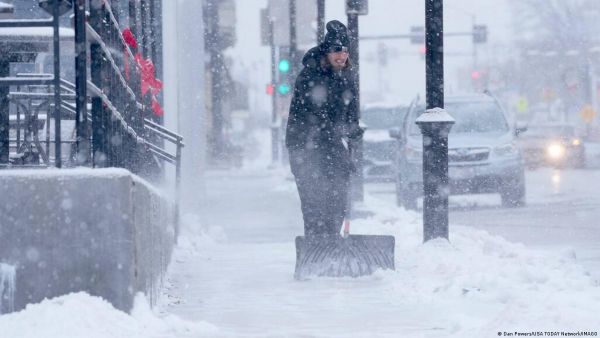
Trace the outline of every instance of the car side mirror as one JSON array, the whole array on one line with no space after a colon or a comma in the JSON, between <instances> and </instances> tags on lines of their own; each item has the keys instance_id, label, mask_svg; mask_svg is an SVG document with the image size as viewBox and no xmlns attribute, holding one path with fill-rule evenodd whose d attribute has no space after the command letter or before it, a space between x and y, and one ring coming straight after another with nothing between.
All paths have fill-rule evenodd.
<instances>
[{"instance_id":1,"label":"car side mirror","mask_svg":"<svg viewBox=\"0 0 600 338\"><path fill-rule=\"evenodd\" d=\"M400 128L396 127L389 129L389 135L391 138L400 139L402 136L402 132L401 134Z\"/></svg>"},{"instance_id":2,"label":"car side mirror","mask_svg":"<svg viewBox=\"0 0 600 338\"><path fill-rule=\"evenodd\" d=\"M527 131L528 130L528 126L526 124L519 122L517 122L515 128L515 136L518 136L523 133Z\"/></svg>"}]
</instances>

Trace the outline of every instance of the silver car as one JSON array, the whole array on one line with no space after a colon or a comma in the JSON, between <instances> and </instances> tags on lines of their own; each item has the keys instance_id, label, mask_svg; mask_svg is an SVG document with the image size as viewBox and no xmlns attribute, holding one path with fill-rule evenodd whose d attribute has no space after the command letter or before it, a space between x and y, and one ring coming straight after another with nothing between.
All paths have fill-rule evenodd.
<instances>
[{"instance_id":1,"label":"silver car","mask_svg":"<svg viewBox=\"0 0 600 338\"><path fill-rule=\"evenodd\" d=\"M363 136L363 176L366 182L394 182L393 165L395 140L389 136L389 128L400 126L405 117L408 107L396 105L392 106L379 105L375 105L364 109L361 115L361 125L365 128L365 132Z\"/></svg>"},{"instance_id":2,"label":"silver car","mask_svg":"<svg viewBox=\"0 0 600 338\"><path fill-rule=\"evenodd\" d=\"M448 149L450 194L500 193L503 206L520 206L525 204L525 189L524 166L520 151L515 144L515 136L524 130L516 130L511 127L503 110L494 98L485 94L448 97L445 100L445 109L456 121L449 134ZM417 205L417 198L423 194L422 162L422 135L414 120L424 111L424 106L417 105L407 115L401 127L390 130L390 135L396 139L396 152L395 171L397 199L398 203L408 209L415 209Z\"/></svg>"}]
</instances>

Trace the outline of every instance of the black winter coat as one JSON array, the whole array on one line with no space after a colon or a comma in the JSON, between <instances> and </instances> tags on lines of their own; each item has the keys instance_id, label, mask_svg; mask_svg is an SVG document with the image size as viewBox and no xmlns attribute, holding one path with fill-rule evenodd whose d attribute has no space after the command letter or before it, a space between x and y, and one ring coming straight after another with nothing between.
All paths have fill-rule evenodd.
<instances>
[{"instance_id":1,"label":"black winter coat","mask_svg":"<svg viewBox=\"0 0 600 338\"><path fill-rule=\"evenodd\" d=\"M358 125L357 87L354 78L355 74L351 67L345 69L339 72L334 72L330 67L322 66L322 59L326 56L315 46L307 52L303 58L302 62L304 66L296 81L292 98L286 132L286 145L289 150L293 161L293 153L303 151L313 157L311 162L317 161L319 168L333 174L346 174L351 170L352 166L349 152L342 141L344 137L352 139L362 136L362 131Z\"/></svg>"}]
</instances>

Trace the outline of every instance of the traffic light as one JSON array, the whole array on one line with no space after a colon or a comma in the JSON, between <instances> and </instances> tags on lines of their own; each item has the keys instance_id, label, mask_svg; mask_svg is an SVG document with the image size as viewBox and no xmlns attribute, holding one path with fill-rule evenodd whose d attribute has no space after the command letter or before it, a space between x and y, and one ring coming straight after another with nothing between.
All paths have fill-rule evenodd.
<instances>
[{"instance_id":1,"label":"traffic light","mask_svg":"<svg viewBox=\"0 0 600 338\"><path fill-rule=\"evenodd\" d=\"M290 71L292 68L292 64L290 60L287 55L281 58L277 64L278 77L277 86L277 93L280 95L288 95L292 88L290 85Z\"/></svg>"},{"instance_id":2,"label":"traffic light","mask_svg":"<svg viewBox=\"0 0 600 338\"><path fill-rule=\"evenodd\" d=\"M418 49L419 55L421 60L425 60L426 52L427 50L425 44L421 44L423 45L419 46L419 51Z\"/></svg>"},{"instance_id":3,"label":"traffic light","mask_svg":"<svg viewBox=\"0 0 600 338\"><path fill-rule=\"evenodd\" d=\"M278 95L284 96L289 94L293 87L290 84L292 80L292 61L290 58L289 51L280 49L279 54L279 59L277 62L277 81L275 86L275 90Z\"/></svg>"},{"instance_id":4,"label":"traffic light","mask_svg":"<svg viewBox=\"0 0 600 338\"><path fill-rule=\"evenodd\" d=\"M290 62L288 59L281 59L278 64L278 70L282 73L288 73L291 67Z\"/></svg>"},{"instance_id":5,"label":"traffic light","mask_svg":"<svg viewBox=\"0 0 600 338\"><path fill-rule=\"evenodd\" d=\"M488 84L488 73L484 70L473 70L471 73L471 80L472 86L475 91L480 91L486 89Z\"/></svg>"},{"instance_id":6,"label":"traffic light","mask_svg":"<svg viewBox=\"0 0 600 338\"><path fill-rule=\"evenodd\" d=\"M410 40L411 44L425 44L425 27L423 26L412 26L410 32Z\"/></svg>"},{"instance_id":7,"label":"traffic light","mask_svg":"<svg viewBox=\"0 0 600 338\"><path fill-rule=\"evenodd\" d=\"M368 14L368 0L346 0L346 13L349 14L365 15Z\"/></svg>"},{"instance_id":8,"label":"traffic light","mask_svg":"<svg viewBox=\"0 0 600 338\"><path fill-rule=\"evenodd\" d=\"M275 86L274 85L270 83L271 84L267 84L266 89L266 94L270 96L272 96L274 93Z\"/></svg>"},{"instance_id":9,"label":"traffic light","mask_svg":"<svg viewBox=\"0 0 600 338\"><path fill-rule=\"evenodd\" d=\"M476 44L486 43L487 41L487 26L485 25L473 25L473 43Z\"/></svg>"}]
</instances>

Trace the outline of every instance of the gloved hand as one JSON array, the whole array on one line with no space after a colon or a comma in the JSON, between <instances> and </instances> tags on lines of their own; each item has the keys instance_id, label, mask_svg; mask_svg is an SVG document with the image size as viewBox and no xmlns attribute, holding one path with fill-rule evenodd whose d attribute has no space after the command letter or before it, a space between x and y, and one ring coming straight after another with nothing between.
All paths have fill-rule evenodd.
<instances>
[{"instance_id":1,"label":"gloved hand","mask_svg":"<svg viewBox=\"0 0 600 338\"><path fill-rule=\"evenodd\" d=\"M365 130L356 124L352 124L354 125L350 125L347 133L347 137L352 140L354 141L359 140L361 139L363 135Z\"/></svg>"}]
</instances>

